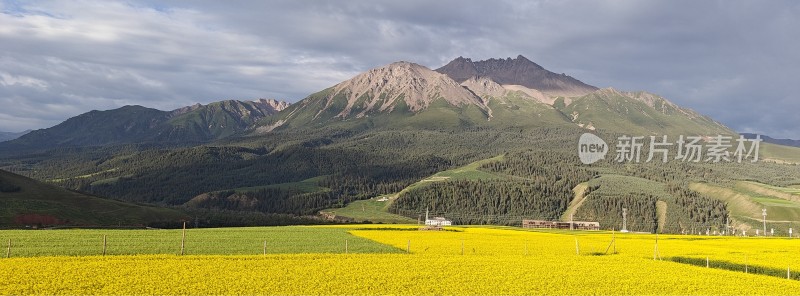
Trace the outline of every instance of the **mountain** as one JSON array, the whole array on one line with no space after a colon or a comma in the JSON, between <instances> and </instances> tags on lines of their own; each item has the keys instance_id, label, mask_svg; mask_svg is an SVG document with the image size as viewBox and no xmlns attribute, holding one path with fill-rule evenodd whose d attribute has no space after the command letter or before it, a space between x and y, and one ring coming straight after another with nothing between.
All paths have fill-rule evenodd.
<instances>
[{"instance_id":1,"label":"mountain","mask_svg":"<svg viewBox=\"0 0 800 296\"><path fill-rule=\"evenodd\" d=\"M279 126L289 127L316 126L358 119L374 119L390 125L435 126L439 125L443 127L457 125L461 122L487 121L488 110L483 100L445 75L438 73L418 64L406 62L397 62L382 67L374 68L322 91L313 94L286 109L281 116L271 119L268 124L256 130L260 132L268 132Z\"/></svg>"},{"instance_id":2,"label":"mountain","mask_svg":"<svg viewBox=\"0 0 800 296\"><path fill-rule=\"evenodd\" d=\"M454 80L460 83L476 76L489 78L502 85L519 85L538 90L550 96L560 96L569 97L586 95L598 89L598 88L584 83L565 74L557 74L549 71L519 54L518 58L494 59L474 62L468 58L459 57L438 69L436 71L447 75Z\"/></svg>"},{"instance_id":3,"label":"mountain","mask_svg":"<svg viewBox=\"0 0 800 296\"><path fill-rule=\"evenodd\" d=\"M787 146L800 147L800 140L788 139L776 139L768 136L762 135L760 135L760 137L764 142L769 143ZM739 133L743 136L748 139L752 139L756 138L757 134L749 133Z\"/></svg>"},{"instance_id":4,"label":"mountain","mask_svg":"<svg viewBox=\"0 0 800 296\"><path fill-rule=\"evenodd\" d=\"M11 150L113 145L139 143L163 143L172 144L201 143L223 138L243 131L253 126L255 122L265 117L270 116L286 108L289 103L262 99L257 101L245 101L227 100L204 105L197 104L171 111L164 111L138 106L126 106L116 109L104 111L91 111L69 119L60 124L50 128L33 131L17 139L0 144L0 150Z\"/></svg>"},{"instance_id":5,"label":"mountain","mask_svg":"<svg viewBox=\"0 0 800 296\"><path fill-rule=\"evenodd\" d=\"M339 127L346 129L363 128L375 128L456 129L478 127L506 128L569 127L639 135L700 135L735 134L730 129L690 109L681 107L659 96L644 92L622 92L611 88L597 89L567 76L553 74L521 56L513 60L492 59L474 63L464 58L458 58L436 72L417 64L406 62L399 62L372 69L301 100L277 116L268 118L255 129L257 135L277 129ZM534 85L549 91L528 87L522 84ZM570 97L552 95L570 93Z\"/></svg>"},{"instance_id":6,"label":"mountain","mask_svg":"<svg viewBox=\"0 0 800 296\"><path fill-rule=\"evenodd\" d=\"M25 130L27 131L19 132L0 132L0 142L12 140L20 137L32 131L30 130Z\"/></svg>"},{"instance_id":7,"label":"mountain","mask_svg":"<svg viewBox=\"0 0 800 296\"><path fill-rule=\"evenodd\" d=\"M5 171L0 170L0 214L0 226L54 226L59 225L82 226L142 226L154 223L169 223L176 224L180 221L188 218L183 213L170 209L140 205L96 197L68 190Z\"/></svg>"}]
</instances>

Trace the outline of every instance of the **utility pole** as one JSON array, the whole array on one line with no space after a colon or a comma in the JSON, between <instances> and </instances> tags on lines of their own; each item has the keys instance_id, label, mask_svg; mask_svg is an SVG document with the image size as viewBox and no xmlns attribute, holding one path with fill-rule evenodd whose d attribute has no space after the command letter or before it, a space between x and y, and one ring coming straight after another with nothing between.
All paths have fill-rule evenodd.
<instances>
[{"instance_id":1,"label":"utility pole","mask_svg":"<svg viewBox=\"0 0 800 296\"><path fill-rule=\"evenodd\" d=\"M730 217L726 218L726 231L729 233L731 233L731 230L729 218Z\"/></svg>"},{"instance_id":2,"label":"utility pole","mask_svg":"<svg viewBox=\"0 0 800 296\"><path fill-rule=\"evenodd\" d=\"M763 221L763 228L764 236L767 236L766 227L766 208L762 209Z\"/></svg>"},{"instance_id":3,"label":"utility pole","mask_svg":"<svg viewBox=\"0 0 800 296\"><path fill-rule=\"evenodd\" d=\"M623 221L623 225L621 230L619 231L624 233L627 232L628 232L627 227L627 209L625 208L622 209Z\"/></svg>"}]
</instances>

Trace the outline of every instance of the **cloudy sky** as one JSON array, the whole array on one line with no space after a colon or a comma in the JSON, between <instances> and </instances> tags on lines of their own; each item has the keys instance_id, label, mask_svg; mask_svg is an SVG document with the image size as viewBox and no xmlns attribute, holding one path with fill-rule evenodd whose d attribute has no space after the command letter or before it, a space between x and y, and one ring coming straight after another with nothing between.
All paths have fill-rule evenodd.
<instances>
[{"instance_id":1,"label":"cloudy sky","mask_svg":"<svg viewBox=\"0 0 800 296\"><path fill-rule=\"evenodd\" d=\"M404 59L436 69L459 55L477 60L523 55L554 72L568 74L594 86L653 92L710 116L738 131L763 133L776 137L800 138L800 2L796 1L327 1L50 1L1 1L0 10L0 131L17 131L49 127L77 114L135 104L164 110L225 99L277 98L293 102L368 69Z\"/></svg>"}]
</instances>

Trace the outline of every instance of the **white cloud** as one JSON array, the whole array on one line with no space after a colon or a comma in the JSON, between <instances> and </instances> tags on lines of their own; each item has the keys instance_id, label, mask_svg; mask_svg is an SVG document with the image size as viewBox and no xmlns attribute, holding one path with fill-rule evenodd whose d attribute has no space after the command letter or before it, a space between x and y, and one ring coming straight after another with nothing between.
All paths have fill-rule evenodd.
<instances>
[{"instance_id":1,"label":"white cloud","mask_svg":"<svg viewBox=\"0 0 800 296\"><path fill-rule=\"evenodd\" d=\"M0 72L0 85L7 87L18 85L26 87L33 87L35 88L46 89L49 85L44 81L34 78L26 76L18 76L14 75L4 72Z\"/></svg>"}]
</instances>

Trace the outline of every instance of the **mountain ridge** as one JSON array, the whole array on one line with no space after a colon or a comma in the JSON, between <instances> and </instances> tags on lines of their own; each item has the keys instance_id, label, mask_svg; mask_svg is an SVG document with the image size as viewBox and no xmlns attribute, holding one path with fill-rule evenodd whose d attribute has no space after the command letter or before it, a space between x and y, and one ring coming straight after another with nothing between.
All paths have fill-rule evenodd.
<instances>
[{"instance_id":1,"label":"mountain ridge","mask_svg":"<svg viewBox=\"0 0 800 296\"><path fill-rule=\"evenodd\" d=\"M800 140L792 139L786 139L774 138L762 134L748 133L739 133L743 136L748 139L755 139L758 134L764 142L769 143L787 146L800 147Z\"/></svg>"},{"instance_id":2,"label":"mountain ridge","mask_svg":"<svg viewBox=\"0 0 800 296\"><path fill-rule=\"evenodd\" d=\"M608 87L593 92L581 97L559 98L554 102L554 106L564 114L569 117L571 121L581 127L591 129L603 129L609 131L624 133L637 133L645 135L699 135L736 134L733 130L714 120L691 109L682 107L658 95L642 91L621 91Z\"/></svg>"},{"instance_id":3,"label":"mountain ridge","mask_svg":"<svg viewBox=\"0 0 800 296\"><path fill-rule=\"evenodd\" d=\"M261 99L253 101L228 100L210 103L205 105L197 104L180 108L170 111L164 111L136 105L130 105L105 111L93 110L71 118L53 127L33 131L13 140L0 143L0 150L43 149L59 147L73 147L147 143L200 143L220 139L241 132L251 127L260 119L273 115L289 106L287 102Z\"/></svg>"},{"instance_id":4,"label":"mountain ridge","mask_svg":"<svg viewBox=\"0 0 800 296\"><path fill-rule=\"evenodd\" d=\"M514 128L553 126L570 126L590 130L601 129L612 132L635 132L648 135L655 134L734 134L731 130L708 117L673 103L665 98L644 91L630 92L607 88L600 89L563 78L572 85L560 90L567 91L582 89L579 96L557 96L519 84L500 84L496 75L472 75L459 82L448 75L410 62L396 62L366 71L322 91L313 94L295 104L284 112L261 123L255 130L257 135L280 129L341 126L348 129L355 125L366 127L409 127L427 129L453 129L477 127ZM519 55L518 59L493 59L478 63L484 73L512 73L526 69L533 69L541 73L553 73ZM535 76L521 73L522 78L505 78L512 83L524 83L526 78ZM471 61L460 56L455 60ZM475 70L479 74L477 66L471 65ZM561 78L569 76L557 75Z\"/></svg>"},{"instance_id":5,"label":"mountain ridge","mask_svg":"<svg viewBox=\"0 0 800 296\"><path fill-rule=\"evenodd\" d=\"M599 88L584 83L566 74L557 74L546 69L519 54L515 59L508 58L504 59L491 59L475 62L469 58L459 57L434 71L445 74L460 83L474 76L485 76L502 85L520 85L543 92L551 96L563 96L568 97L585 95Z\"/></svg>"},{"instance_id":6,"label":"mountain ridge","mask_svg":"<svg viewBox=\"0 0 800 296\"><path fill-rule=\"evenodd\" d=\"M207 143L237 135L262 134L281 129L339 126L346 129L358 124L363 128L384 126L423 129L455 129L476 127L515 128L569 125L590 130L601 129L614 132L636 132L646 134L678 134L733 133L730 129L708 117L675 104L660 96L645 92L627 92L609 88L596 88L564 74L555 74L520 55L514 59L492 59L475 62L468 58L459 57L436 71L415 63L403 61L373 68L291 104L282 101L261 99L253 101L224 100L203 105L197 104L167 111L137 106L126 106L112 110L87 112L48 129L34 131L15 140L0 144L0 150L114 145L145 143L191 145ZM554 96L553 90L574 95L570 96ZM524 85L541 85L550 92ZM465 71L449 71L461 67ZM574 96L576 90L585 95Z\"/></svg>"}]
</instances>

